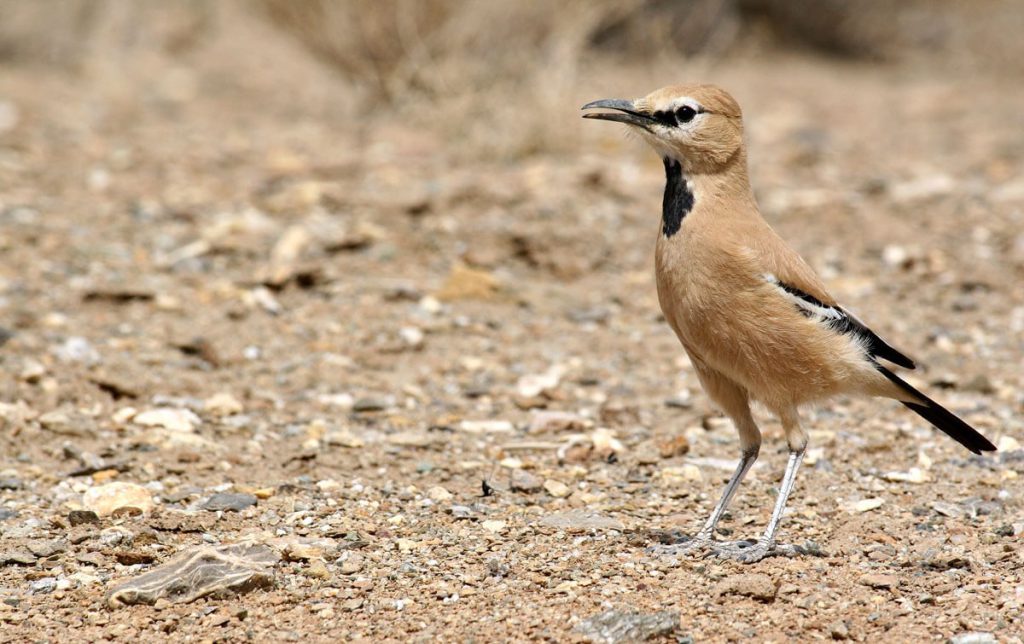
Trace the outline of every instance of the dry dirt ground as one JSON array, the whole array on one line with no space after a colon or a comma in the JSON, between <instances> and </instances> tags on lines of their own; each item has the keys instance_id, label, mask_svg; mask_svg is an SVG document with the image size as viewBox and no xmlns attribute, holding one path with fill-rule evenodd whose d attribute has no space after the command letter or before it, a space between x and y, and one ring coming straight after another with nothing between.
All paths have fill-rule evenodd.
<instances>
[{"instance_id":1,"label":"dry dirt ground","mask_svg":"<svg viewBox=\"0 0 1024 644\"><path fill-rule=\"evenodd\" d=\"M654 557L645 547L678 531L689 535L707 514L738 455L733 429L710 406L657 307L651 267L663 181L658 159L609 124L579 121L578 104L610 95L633 95L698 73L683 67L587 72L588 87L553 115L578 142L575 153L543 154L519 161L474 159L428 128L379 115L368 121L331 113L331 91L281 92L259 79L173 73L120 85L26 68L0 70L0 383L0 640L7 641L473 641L580 640L594 636L586 621L608 610L668 613L654 637L669 641L939 641L978 632L975 641L1020 642L1023 629L1024 435L1024 128L1019 79L769 58L699 71L734 92L746 108L753 177L766 218L824 275L835 295L888 339L927 365L912 377L1002 446L998 454L975 458L893 402L840 400L804 415L813 440L779 539L809 545L814 554L744 565L711 559ZM227 590L191 601L119 593L115 589L194 548L256 543L268 559L243 595ZM762 415L767 446L722 527L732 536L756 536L768 518L786 455L778 423Z\"/></svg>"}]
</instances>

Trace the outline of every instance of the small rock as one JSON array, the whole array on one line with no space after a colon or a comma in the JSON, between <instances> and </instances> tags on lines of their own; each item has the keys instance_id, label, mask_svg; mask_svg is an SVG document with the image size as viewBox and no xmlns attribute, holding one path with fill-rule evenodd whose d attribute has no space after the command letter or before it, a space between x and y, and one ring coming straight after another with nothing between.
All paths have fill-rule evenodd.
<instances>
[{"instance_id":1,"label":"small rock","mask_svg":"<svg viewBox=\"0 0 1024 644\"><path fill-rule=\"evenodd\" d=\"M139 577L125 581L113 588L106 596L107 607L114 608L135 604L153 604L162 598L169 598L176 602L190 602L209 595L225 596L233 594L241 594L255 589L272 587L274 582L272 569L280 557L273 549L265 545L243 544L234 544L214 548L203 546L184 552L178 557Z\"/></svg>"},{"instance_id":2,"label":"small rock","mask_svg":"<svg viewBox=\"0 0 1024 644\"><path fill-rule=\"evenodd\" d=\"M54 355L59 359L65 362L74 362L92 365L100 362L101 358L99 353L88 340L82 337L74 336L69 338L61 345L53 350Z\"/></svg>"},{"instance_id":3,"label":"small rock","mask_svg":"<svg viewBox=\"0 0 1024 644\"><path fill-rule=\"evenodd\" d=\"M1020 450L1021 446L1018 440L1011 436L1003 434L997 442L997 450L1003 454Z\"/></svg>"},{"instance_id":4,"label":"small rock","mask_svg":"<svg viewBox=\"0 0 1024 644\"><path fill-rule=\"evenodd\" d=\"M495 534L501 532L505 529L507 522L500 520L489 520L481 522L481 526L487 531Z\"/></svg>"},{"instance_id":5,"label":"small rock","mask_svg":"<svg viewBox=\"0 0 1024 644\"><path fill-rule=\"evenodd\" d=\"M324 441L329 445L350 448L359 448L364 446L366 442L351 432L349 428L332 428L325 433L323 437Z\"/></svg>"},{"instance_id":6,"label":"small rock","mask_svg":"<svg viewBox=\"0 0 1024 644\"><path fill-rule=\"evenodd\" d=\"M590 435L595 455L602 459L608 459L624 451L624 446L616 437L614 431L606 428L597 428Z\"/></svg>"},{"instance_id":7,"label":"small rock","mask_svg":"<svg viewBox=\"0 0 1024 644\"><path fill-rule=\"evenodd\" d=\"M421 431L407 431L388 435L386 439L389 444L404 447L426 448L432 445L439 440L429 433Z\"/></svg>"},{"instance_id":8,"label":"small rock","mask_svg":"<svg viewBox=\"0 0 1024 644\"><path fill-rule=\"evenodd\" d=\"M635 405L622 403L617 401L611 401L605 403L601 408L599 414L601 422L609 425L620 426L636 424L640 422L639 407Z\"/></svg>"},{"instance_id":9,"label":"small rock","mask_svg":"<svg viewBox=\"0 0 1024 644\"><path fill-rule=\"evenodd\" d=\"M543 481L538 477L523 469L511 469L509 476L509 486L512 491L532 494L540 491L543 486Z\"/></svg>"},{"instance_id":10,"label":"small rock","mask_svg":"<svg viewBox=\"0 0 1024 644\"><path fill-rule=\"evenodd\" d=\"M623 530L624 526L621 521L586 510L569 510L569 511L553 513L543 517L537 522L541 526L560 530L571 531L610 530Z\"/></svg>"},{"instance_id":11,"label":"small rock","mask_svg":"<svg viewBox=\"0 0 1024 644\"><path fill-rule=\"evenodd\" d=\"M187 433L193 431L202 421L195 413L188 409L180 408L159 408L141 412L135 415L132 420L136 424L149 427L161 427L171 431Z\"/></svg>"},{"instance_id":12,"label":"small rock","mask_svg":"<svg viewBox=\"0 0 1024 644\"><path fill-rule=\"evenodd\" d=\"M436 502L443 502L452 499L454 495L445 488L441 486L435 486L427 490L427 497Z\"/></svg>"},{"instance_id":13,"label":"small rock","mask_svg":"<svg viewBox=\"0 0 1024 644\"><path fill-rule=\"evenodd\" d=\"M932 175L922 176L910 180L895 183L889 187L889 194L893 201L902 202L927 199L949 194L955 190L956 184L952 178L945 174L936 174Z\"/></svg>"},{"instance_id":14,"label":"small rock","mask_svg":"<svg viewBox=\"0 0 1024 644\"><path fill-rule=\"evenodd\" d=\"M733 575L723 580L716 585L713 592L718 596L730 594L750 597L762 601L769 602L775 599L777 592L776 584L768 575L755 573L743 574Z\"/></svg>"},{"instance_id":15,"label":"small rock","mask_svg":"<svg viewBox=\"0 0 1024 644\"><path fill-rule=\"evenodd\" d=\"M648 613L613 609L598 614L584 620L573 629L589 641L605 644L621 644L646 641L657 638L665 638L675 632L680 622L680 613L671 611Z\"/></svg>"},{"instance_id":16,"label":"small rock","mask_svg":"<svg viewBox=\"0 0 1024 644\"><path fill-rule=\"evenodd\" d=\"M57 579L54 577L44 577L33 582L30 587L30 592L33 594L44 594L52 592L57 589Z\"/></svg>"},{"instance_id":17,"label":"small rock","mask_svg":"<svg viewBox=\"0 0 1024 644\"><path fill-rule=\"evenodd\" d=\"M882 475L882 479L893 482L901 482L918 484L928 482L930 478L927 472L915 466L906 472L889 472Z\"/></svg>"},{"instance_id":18,"label":"small rock","mask_svg":"<svg viewBox=\"0 0 1024 644\"><path fill-rule=\"evenodd\" d=\"M95 431L95 427L92 419L76 413L72 414L60 410L56 410L44 414L39 417L39 423L44 429L61 435L79 437L91 437Z\"/></svg>"},{"instance_id":19,"label":"small rock","mask_svg":"<svg viewBox=\"0 0 1024 644\"><path fill-rule=\"evenodd\" d=\"M729 431L732 425L731 421L727 418L716 416L709 416L702 419L702 427L707 431Z\"/></svg>"},{"instance_id":20,"label":"small rock","mask_svg":"<svg viewBox=\"0 0 1024 644\"><path fill-rule=\"evenodd\" d=\"M885 503L884 499L878 498L867 498L847 505L847 509L851 512L856 513L861 513L873 510L880 507Z\"/></svg>"},{"instance_id":21,"label":"small rock","mask_svg":"<svg viewBox=\"0 0 1024 644\"><path fill-rule=\"evenodd\" d=\"M685 435L680 435L658 442L657 447L662 458L667 459L683 455L689 452L690 446L689 442Z\"/></svg>"},{"instance_id":22,"label":"small rock","mask_svg":"<svg viewBox=\"0 0 1024 644\"><path fill-rule=\"evenodd\" d=\"M878 574L864 574L859 579L859 583L873 588L884 589L890 589L895 588L899 585L899 581L894 575Z\"/></svg>"},{"instance_id":23,"label":"small rock","mask_svg":"<svg viewBox=\"0 0 1024 644\"><path fill-rule=\"evenodd\" d=\"M79 587L88 586L101 583L102 581L99 577L85 573L86 572L79 571L68 576L68 579L73 582Z\"/></svg>"},{"instance_id":24,"label":"small rock","mask_svg":"<svg viewBox=\"0 0 1024 644\"><path fill-rule=\"evenodd\" d=\"M698 482L702 480L703 476L700 468L693 464L688 463L680 467L667 467L660 470L656 476L661 486L669 488L680 486L688 482Z\"/></svg>"},{"instance_id":25,"label":"small rock","mask_svg":"<svg viewBox=\"0 0 1024 644\"><path fill-rule=\"evenodd\" d=\"M488 272L471 268L463 264L456 264L452 268L443 286L435 294L437 300L446 301L451 301L467 299L488 299L495 296L500 286L498 280Z\"/></svg>"},{"instance_id":26,"label":"small rock","mask_svg":"<svg viewBox=\"0 0 1024 644\"><path fill-rule=\"evenodd\" d=\"M844 640L848 639L850 634L847 625L842 621L837 621L832 623L829 627L830 636L835 640Z\"/></svg>"},{"instance_id":27,"label":"small rock","mask_svg":"<svg viewBox=\"0 0 1024 644\"><path fill-rule=\"evenodd\" d=\"M257 504L257 499L255 495L244 493L229 493L223 492L212 495L203 505L203 508L210 511L233 511L237 512Z\"/></svg>"},{"instance_id":28,"label":"small rock","mask_svg":"<svg viewBox=\"0 0 1024 644\"><path fill-rule=\"evenodd\" d=\"M952 503L941 501L936 501L931 504L931 506L937 513L950 518L958 518L964 516L965 512L962 508Z\"/></svg>"},{"instance_id":29,"label":"small rock","mask_svg":"<svg viewBox=\"0 0 1024 644\"><path fill-rule=\"evenodd\" d=\"M287 561L310 561L324 558L324 548L310 543L294 542L289 544L281 551Z\"/></svg>"},{"instance_id":30,"label":"small rock","mask_svg":"<svg viewBox=\"0 0 1024 644\"><path fill-rule=\"evenodd\" d=\"M364 556L356 552L349 552L340 560L340 570L342 574L354 574L363 569L365 561Z\"/></svg>"},{"instance_id":31,"label":"small rock","mask_svg":"<svg viewBox=\"0 0 1024 644\"><path fill-rule=\"evenodd\" d=\"M21 372L19 374L19 378L23 381L32 384L39 383L46 374L46 369L44 365L38 361L28 357L23 363Z\"/></svg>"},{"instance_id":32,"label":"small rock","mask_svg":"<svg viewBox=\"0 0 1024 644\"><path fill-rule=\"evenodd\" d=\"M564 498L569 496L573 491L565 484L559 481L551 479L549 479L544 482L543 486L547 493L556 498Z\"/></svg>"},{"instance_id":33,"label":"small rock","mask_svg":"<svg viewBox=\"0 0 1024 644\"><path fill-rule=\"evenodd\" d=\"M428 295L421 298L418 302L419 309L428 314L435 315L441 312L443 308L443 304L435 297Z\"/></svg>"},{"instance_id":34,"label":"small rock","mask_svg":"<svg viewBox=\"0 0 1024 644\"><path fill-rule=\"evenodd\" d=\"M367 397L356 400L353 405L353 410L360 413L377 412L387 410L390 406L389 401L378 398L371 398Z\"/></svg>"},{"instance_id":35,"label":"small rock","mask_svg":"<svg viewBox=\"0 0 1024 644\"><path fill-rule=\"evenodd\" d=\"M147 514L151 512L154 506L152 494L148 489L138 484L122 482L113 482L91 488L83 494L83 505L86 510L90 510L100 517L110 516L117 512L127 512L139 514Z\"/></svg>"},{"instance_id":36,"label":"small rock","mask_svg":"<svg viewBox=\"0 0 1024 644\"><path fill-rule=\"evenodd\" d=\"M114 555L115 560L121 565L128 566L153 563L156 559L155 555L151 552L137 551L118 551Z\"/></svg>"},{"instance_id":37,"label":"small rock","mask_svg":"<svg viewBox=\"0 0 1024 644\"><path fill-rule=\"evenodd\" d=\"M27 565L31 565L35 564L37 557L26 548L20 547L12 550L0 551L0 566L10 564Z\"/></svg>"},{"instance_id":38,"label":"small rock","mask_svg":"<svg viewBox=\"0 0 1024 644\"><path fill-rule=\"evenodd\" d=\"M561 411L545 411L533 411L528 426L528 433L535 434L550 432L575 431L583 431L587 426L587 420L577 414Z\"/></svg>"},{"instance_id":39,"label":"small rock","mask_svg":"<svg viewBox=\"0 0 1024 644\"><path fill-rule=\"evenodd\" d=\"M458 426L458 430L471 434L477 434L512 433L514 430L514 426L510 421L500 420L488 420L476 421L462 420Z\"/></svg>"},{"instance_id":40,"label":"small rock","mask_svg":"<svg viewBox=\"0 0 1024 644\"><path fill-rule=\"evenodd\" d=\"M970 570L972 566L971 562L964 554L953 551L928 552L922 562L922 566L929 569L942 571L954 569L963 569Z\"/></svg>"},{"instance_id":41,"label":"small rock","mask_svg":"<svg viewBox=\"0 0 1024 644\"><path fill-rule=\"evenodd\" d=\"M902 266L910 259L910 255L905 247L893 244L884 246L882 253L882 259L885 264L891 267L897 267Z\"/></svg>"},{"instance_id":42,"label":"small rock","mask_svg":"<svg viewBox=\"0 0 1024 644\"><path fill-rule=\"evenodd\" d=\"M0 521L4 521L18 516L17 512L8 508L0 508Z\"/></svg>"},{"instance_id":43,"label":"small rock","mask_svg":"<svg viewBox=\"0 0 1024 644\"><path fill-rule=\"evenodd\" d=\"M26 546L32 554L39 558L46 558L59 553L67 551L67 544L60 540L41 540L39 541L30 541Z\"/></svg>"},{"instance_id":44,"label":"small rock","mask_svg":"<svg viewBox=\"0 0 1024 644\"><path fill-rule=\"evenodd\" d=\"M990 395L996 392L996 388L986 374L978 374L969 380L963 385L962 389L966 391L976 392L981 394Z\"/></svg>"},{"instance_id":45,"label":"small rock","mask_svg":"<svg viewBox=\"0 0 1024 644\"><path fill-rule=\"evenodd\" d=\"M68 521L73 527L77 525L95 524L99 523L99 516L91 510L73 510L68 513Z\"/></svg>"},{"instance_id":46,"label":"small rock","mask_svg":"<svg viewBox=\"0 0 1024 644\"><path fill-rule=\"evenodd\" d=\"M674 396L665 401L666 406L673 408L684 409L690 409L693 405L691 392L687 389L683 389Z\"/></svg>"},{"instance_id":47,"label":"small rock","mask_svg":"<svg viewBox=\"0 0 1024 644\"><path fill-rule=\"evenodd\" d=\"M949 640L950 644L997 644L998 640L992 633L984 632L968 632L954 636Z\"/></svg>"},{"instance_id":48,"label":"small rock","mask_svg":"<svg viewBox=\"0 0 1024 644\"><path fill-rule=\"evenodd\" d=\"M566 369L561 365L554 365L545 372L541 374L526 375L521 377L517 382L516 389L518 396L528 399L537 397L548 393L557 388Z\"/></svg>"},{"instance_id":49,"label":"small rock","mask_svg":"<svg viewBox=\"0 0 1024 644\"><path fill-rule=\"evenodd\" d=\"M243 409L242 403L229 393L222 392L214 395L208 398L204 401L203 410L215 416L229 416L242 413Z\"/></svg>"},{"instance_id":50,"label":"small rock","mask_svg":"<svg viewBox=\"0 0 1024 644\"><path fill-rule=\"evenodd\" d=\"M399 336L404 344L413 349L418 349L423 347L425 338L424 332L418 327L402 327L399 332Z\"/></svg>"},{"instance_id":51,"label":"small rock","mask_svg":"<svg viewBox=\"0 0 1024 644\"><path fill-rule=\"evenodd\" d=\"M9 476L2 476L0 479L0 490L20 490L23 486L23 482L17 478Z\"/></svg>"}]
</instances>

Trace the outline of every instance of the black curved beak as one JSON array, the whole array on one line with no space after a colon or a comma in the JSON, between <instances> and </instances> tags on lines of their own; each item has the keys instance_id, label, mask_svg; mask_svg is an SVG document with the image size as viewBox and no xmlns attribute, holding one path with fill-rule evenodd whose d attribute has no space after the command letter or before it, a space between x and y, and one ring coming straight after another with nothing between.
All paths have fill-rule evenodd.
<instances>
[{"instance_id":1,"label":"black curved beak","mask_svg":"<svg viewBox=\"0 0 1024 644\"><path fill-rule=\"evenodd\" d=\"M584 110L600 108L614 110L617 112L597 112L584 114L582 118L588 118L620 122L641 127L647 130L654 121L652 117L636 110L633 101L621 99L603 99L588 103L580 109Z\"/></svg>"}]
</instances>

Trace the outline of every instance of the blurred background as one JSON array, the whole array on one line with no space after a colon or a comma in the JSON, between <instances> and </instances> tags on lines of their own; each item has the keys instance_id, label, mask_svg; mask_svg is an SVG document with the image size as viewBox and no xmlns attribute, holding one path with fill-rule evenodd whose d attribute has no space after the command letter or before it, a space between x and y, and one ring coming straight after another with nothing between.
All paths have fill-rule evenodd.
<instances>
[{"instance_id":1,"label":"blurred background","mask_svg":"<svg viewBox=\"0 0 1024 644\"><path fill-rule=\"evenodd\" d=\"M459 139L457 154L515 157L554 150L567 151L577 144L577 126L566 126L567 107L578 102L581 90L616 84L621 91L646 93L656 76L660 83L709 76L738 62L788 56L835 65L898 65L923 73L950 75L998 71L1018 76L1024 72L1020 31L1024 22L1019 4L1011 0L684 0L570 0L554 6L542 1L406 0L361 1L257 0L253 2L70 0L0 2L0 59L9 71L20 67L30 74L62 74L88 98L96 94L118 97L119 109L156 105L171 111L200 98L258 97L265 108L292 109L302 119L357 119L363 127L391 123ZM788 63L781 61L776 66L782 78Z\"/></svg>"},{"instance_id":2,"label":"blurred background","mask_svg":"<svg viewBox=\"0 0 1024 644\"><path fill-rule=\"evenodd\" d=\"M697 640L860 637L898 641L1020 623L1019 548L1001 550L1004 538L1018 538L1024 400L1024 2L999 0L0 0L0 524L5 550L0 560L0 621L15 640L61 639L71 627L88 640L169 633L180 620L219 638L296 639L287 627L338 639L463 638L567 638L568 624L628 591L630 606L659 611L691 596L682 621ZM818 613L796 633L789 599L755 607L742 625L733 609L749 600L712 595L708 578L643 563L648 528L689 529L710 507L737 454L733 430L710 405L658 309L652 266L664 178L659 159L615 124L581 120L579 106L594 99L641 96L663 85L696 81L721 84L742 104L754 189L767 220L822 274L836 298L926 367L911 376L1018 459L974 461L896 405L844 400L805 415L813 447L784 527L835 552L829 566L774 561L794 600ZM244 600L248 618L184 607L116 614L90 610L112 586L189 547L267 534L321 537L323 554L280 563L281 585ZM763 417L766 448L734 511L746 532L766 521L783 443L777 422ZM857 578L891 560L905 594L887 599ZM566 540L579 509L600 514L609 538ZM111 500L69 546L68 516L98 499ZM222 492L241 505L223 516L210 501ZM144 513L111 515L125 492ZM879 534L886 551L861 548L863 534ZM853 515L844 503L868 497L871 510ZM818 588L850 603L819 602ZM154 507L172 518L158 525L148 518ZM532 518L551 515L553 529L538 528ZM935 551L949 561L918 568ZM482 478L500 493L480 498Z\"/></svg>"}]
</instances>

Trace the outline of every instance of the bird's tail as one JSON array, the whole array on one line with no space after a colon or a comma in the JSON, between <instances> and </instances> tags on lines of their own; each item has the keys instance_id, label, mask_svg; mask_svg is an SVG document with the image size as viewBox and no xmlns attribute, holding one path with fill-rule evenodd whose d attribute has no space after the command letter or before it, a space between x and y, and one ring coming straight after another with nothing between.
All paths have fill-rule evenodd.
<instances>
[{"instance_id":1,"label":"bird's tail","mask_svg":"<svg viewBox=\"0 0 1024 644\"><path fill-rule=\"evenodd\" d=\"M974 428L945 408L925 395L884 367L878 366L879 371L905 394L909 394L911 401L900 399L901 403L958 442L973 453L979 454L983 451L996 451L996 447L986 438Z\"/></svg>"}]
</instances>

